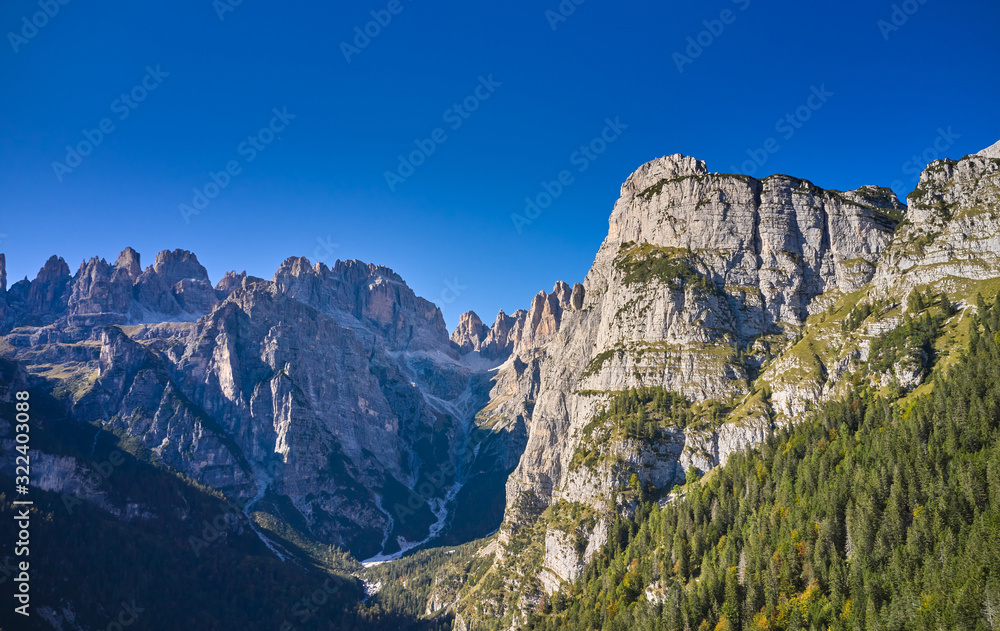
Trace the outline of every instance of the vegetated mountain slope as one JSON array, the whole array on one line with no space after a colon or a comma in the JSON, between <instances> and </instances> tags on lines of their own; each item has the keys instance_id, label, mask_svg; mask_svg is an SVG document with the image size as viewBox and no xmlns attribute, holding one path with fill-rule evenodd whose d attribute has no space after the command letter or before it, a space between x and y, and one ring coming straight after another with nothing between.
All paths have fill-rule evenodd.
<instances>
[{"instance_id":1,"label":"vegetated mountain slope","mask_svg":"<svg viewBox=\"0 0 1000 631\"><path fill-rule=\"evenodd\" d=\"M761 446L737 455L699 481L690 480L664 503L643 503L635 520L617 519L609 543L576 582L539 606L539 615L526 626L533 629L960 629L989 631L1000 627L1000 295L990 307L983 303L969 319L968 351L943 375L936 375L930 393L886 398L870 387L854 388L843 401L825 403L800 424L778 431Z\"/></svg>"},{"instance_id":2,"label":"vegetated mountain slope","mask_svg":"<svg viewBox=\"0 0 1000 631\"><path fill-rule=\"evenodd\" d=\"M774 429L799 419L819 402L843 397L854 387L869 386L890 395L918 389L936 361L943 367L953 363L964 340L964 318L972 311L977 291L992 297L1000 284L1000 218L1000 160L981 155L930 164L906 208L887 189L865 187L853 192L824 191L803 180L782 176L760 179L708 173L703 163L677 155L646 164L628 179L612 215L609 234L583 287L580 307L562 314L557 334L532 352L537 359L526 450L508 483L507 508L496 550L496 562L480 581L464 587L454 605L459 623L473 629L519 627L544 598L575 579L605 541L618 515L630 516L638 505L635 488L663 495L692 467L703 472L725 462L731 454L764 440ZM644 406L647 419L638 425L628 415ZM930 321L912 316L932 306L936 315Z\"/></svg>"}]
</instances>

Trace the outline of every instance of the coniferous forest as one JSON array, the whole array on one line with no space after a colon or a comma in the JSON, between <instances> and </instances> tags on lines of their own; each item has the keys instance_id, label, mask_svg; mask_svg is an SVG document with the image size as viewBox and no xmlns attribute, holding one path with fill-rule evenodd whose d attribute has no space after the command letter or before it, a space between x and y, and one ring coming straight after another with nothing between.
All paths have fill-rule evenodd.
<instances>
[{"instance_id":1,"label":"coniferous forest","mask_svg":"<svg viewBox=\"0 0 1000 631\"><path fill-rule=\"evenodd\" d=\"M686 630L847 629L993 630L1000 628L1000 300L989 306L981 301L972 321L967 351L945 376L934 378L931 390L891 401L858 388L843 400L822 405L806 421L780 431L755 450L737 455L699 481L689 480L673 502L644 502L634 519L621 520L613 527L609 544L575 584L544 600L532 622L532 629Z\"/></svg>"}]
</instances>

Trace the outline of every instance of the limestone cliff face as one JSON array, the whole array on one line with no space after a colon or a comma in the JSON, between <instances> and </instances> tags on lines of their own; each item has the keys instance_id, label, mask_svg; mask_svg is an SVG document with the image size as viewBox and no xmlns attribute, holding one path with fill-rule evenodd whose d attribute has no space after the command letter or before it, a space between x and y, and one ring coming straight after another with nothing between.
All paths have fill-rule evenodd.
<instances>
[{"instance_id":1,"label":"limestone cliff face","mask_svg":"<svg viewBox=\"0 0 1000 631\"><path fill-rule=\"evenodd\" d=\"M483 342L489 330L482 322L478 315L471 311L466 313L461 314L458 325L451 336L451 340L458 346L460 351L465 352L481 350Z\"/></svg>"},{"instance_id":2,"label":"limestone cliff face","mask_svg":"<svg viewBox=\"0 0 1000 631\"><path fill-rule=\"evenodd\" d=\"M871 280L905 208L887 188L867 187L851 192L825 191L807 181L779 175L764 179L709 173L704 163L684 156L670 156L645 164L627 179L610 218L609 232L584 283L574 288L559 283L551 294L536 295L529 310L508 318L501 313L485 338L511 353L498 375L490 409L499 423L524 409L527 437L522 457L507 483L507 508L497 550L498 563L534 577L524 585L529 604L533 588L550 592L575 576L605 536L600 518L584 525L574 546L557 526L544 526L543 554L534 570L525 565L511 546L531 524L552 522L555 506L579 506L601 514L635 474L641 484L669 489L690 465L705 471L767 436L773 420L766 404L750 410L739 423L706 431L673 429L659 442L619 441L610 430L588 426L614 391L653 386L684 395L691 402L719 400L734 408L749 395L764 363L801 330L819 297L830 292L854 292ZM580 466L580 452L596 454L597 466Z\"/></svg>"},{"instance_id":3,"label":"limestone cliff face","mask_svg":"<svg viewBox=\"0 0 1000 631\"><path fill-rule=\"evenodd\" d=\"M976 154L977 156L996 159L1000 159L1000 141L999 141L992 146L981 151Z\"/></svg>"},{"instance_id":4,"label":"limestone cliff face","mask_svg":"<svg viewBox=\"0 0 1000 631\"><path fill-rule=\"evenodd\" d=\"M264 282L264 279L247 274L246 271L240 272L231 271L226 273L222 279L216 284L215 289L216 296L220 301L226 298L239 288L258 282Z\"/></svg>"},{"instance_id":5,"label":"limestone cliff face","mask_svg":"<svg viewBox=\"0 0 1000 631\"><path fill-rule=\"evenodd\" d=\"M729 400L746 394L754 371L753 348L781 342L805 321L814 298L833 289L849 292L869 281L904 208L888 190L869 187L846 193L824 191L803 180L780 176L758 181L747 177L707 173L704 163L674 155L645 165L626 180L610 220L609 233L583 286L581 309L567 310L555 321L557 336L548 338L548 359L543 365L526 452L508 486L509 510L522 494L534 498L529 504L547 505L560 487L574 446L572 437L600 406L601 397L579 396L578 391L616 391L643 386L659 386L697 400L712 399Z\"/></svg>"},{"instance_id":6,"label":"limestone cliff face","mask_svg":"<svg viewBox=\"0 0 1000 631\"><path fill-rule=\"evenodd\" d=\"M910 194L907 221L899 230L892 246L880 262L875 280L876 289L882 294L906 295L915 287L937 282L950 277L980 280L996 277L1000 262L1000 149L995 145L974 156L968 156L958 161L944 160L931 163L922 174L917 188Z\"/></svg>"},{"instance_id":7,"label":"limestone cliff face","mask_svg":"<svg viewBox=\"0 0 1000 631\"><path fill-rule=\"evenodd\" d=\"M919 290L927 305L944 305L943 290L969 307L977 291L989 292L1000 271L1000 143L973 156L929 164L905 207L890 190L869 185L850 192L825 191L805 180L780 175L762 179L709 173L703 162L675 155L645 164L627 179L610 218L609 232L582 287L555 321L555 332L520 345L507 343L512 356L500 371L492 404L501 416L515 408L496 403L514 398L531 401L524 452L507 485L507 511L496 549L498 573L514 578L521 595L493 593L489 600L473 588L480 610L515 628L541 595L576 577L605 532L599 518L610 504L627 513L630 480L668 490L690 465L704 471L726 461L732 453L763 441L776 423L793 422L819 401L842 394L850 380L868 380L873 387L913 389L927 377L927 353L907 348L886 375L865 373L873 344L904 322L909 294ZM623 439L598 415L611 393L651 385L684 395L690 402L718 402L723 412L718 422L667 430L653 442ZM513 322L499 316L487 337L509 340L525 314ZM463 625L482 618L461 598L454 606ZM542 552L526 561L523 552L526 535ZM530 357L536 368L515 374L509 367L526 365ZM939 345L944 356L952 352L947 332ZM960 311L944 330L959 332Z\"/></svg>"}]
</instances>

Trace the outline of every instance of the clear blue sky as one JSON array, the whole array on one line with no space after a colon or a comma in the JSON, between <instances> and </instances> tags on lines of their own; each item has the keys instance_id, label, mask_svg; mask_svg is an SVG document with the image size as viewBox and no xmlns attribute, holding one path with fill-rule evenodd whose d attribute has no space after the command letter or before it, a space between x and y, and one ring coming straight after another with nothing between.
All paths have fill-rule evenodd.
<instances>
[{"instance_id":1,"label":"clear blue sky","mask_svg":"<svg viewBox=\"0 0 1000 631\"><path fill-rule=\"evenodd\" d=\"M0 250L6 253L11 281L35 274L48 255L63 255L74 271L86 256L113 258L127 244L140 251L147 266L160 249L194 250L215 281L229 268L269 277L286 256L356 258L392 266L420 294L442 305L450 327L464 309L474 309L489 323L499 307L511 313L558 280L581 282L607 229L607 219L624 178L644 161L677 151L706 160L713 171L743 170L750 151L779 146L754 174L790 173L830 188L846 189L873 183L894 186L902 196L914 187L915 168L906 164L937 142L951 158L978 151L999 139L1000 5L992 1L909 0L890 30L894 1L765 2L761 0L622 3L584 0L565 21L552 18L560 0L489 2L374 0L341 3L244 1L218 17L222 0L178 0L167 3L68 0L52 18L38 17L38 0L9 0L0 11L0 86ZM565 169L574 179L545 211L519 232L510 218ZM439 127L446 138L413 174L390 190L385 174ZM179 209L232 160L239 174L188 224ZM106 119L115 126L71 172L52 167ZM617 118L628 127L594 161L570 157ZM398 13L347 61L342 45L390 5ZM294 115L266 146L274 107ZM130 106L119 99L145 80L154 89ZM466 118L449 109L468 98L479 107ZM807 120L798 127L775 125L796 110ZM809 111L811 88L829 93L818 109ZM253 134L263 151L238 147ZM492 75L493 87L475 89ZM319 242L338 244L329 253Z\"/></svg>"}]
</instances>

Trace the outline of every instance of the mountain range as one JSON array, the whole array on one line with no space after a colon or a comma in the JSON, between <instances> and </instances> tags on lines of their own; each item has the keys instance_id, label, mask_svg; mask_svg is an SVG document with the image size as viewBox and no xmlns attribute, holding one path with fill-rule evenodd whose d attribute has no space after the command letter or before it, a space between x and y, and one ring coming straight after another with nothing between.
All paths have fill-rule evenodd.
<instances>
[{"instance_id":1,"label":"mountain range","mask_svg":"<svg viewBox=\"0 0 1000 631\"><path fill-rule=\"evenodd\" d=\"M989 301L1000 291L1000 143L975 155L930 163L904 205L889 188L868 185L852 191L826 190L797 177L713 173L698 159L674 154L645 163L625 180L594 263L582 284L558 283L509 316L501 311L490 324L468 311L449 334L439 307L415 294L396 272L356 260L327 265L289 257L269 280L230 271L214 285L193 252L163 251L144 269L139 253L127 247L113 263L92 257L73 272L63 258L52 256L34 278L7 285L4 256L0 254L0 358L6 382L0 400L11 404L14 390L29 389L46 410L32 454L35 486L49 498L51 519L77 519L60 508L83 502L90 520L130 540L152 522L162 525L161 544L189 551L199 546L183 533L204 497L225 503L247 530L205 545L233 546L277 572L321 569L343 580L344 611L362 610L360 628L406 624L460 629L521 628L602 555L620 519L638 520L645 501L665 506L691 492L693 482L860 387L896 399L926 392L960 360L979 295ZM51 629L95 628L118 604L69 587L39 595L38 610ZM126 454L140 486L113 472L90 484L113 449ZM931 306L941 314L940 331L930 340L915 335L914 319ZM180 599L196 563L168 581L166 592ZM13 425L5 414L0 437L5 452L13 447ZM328 611L295 623L325 629ZM13 462L5 462L3 474L13 479Z\"/></svg>"}]
</instances>

